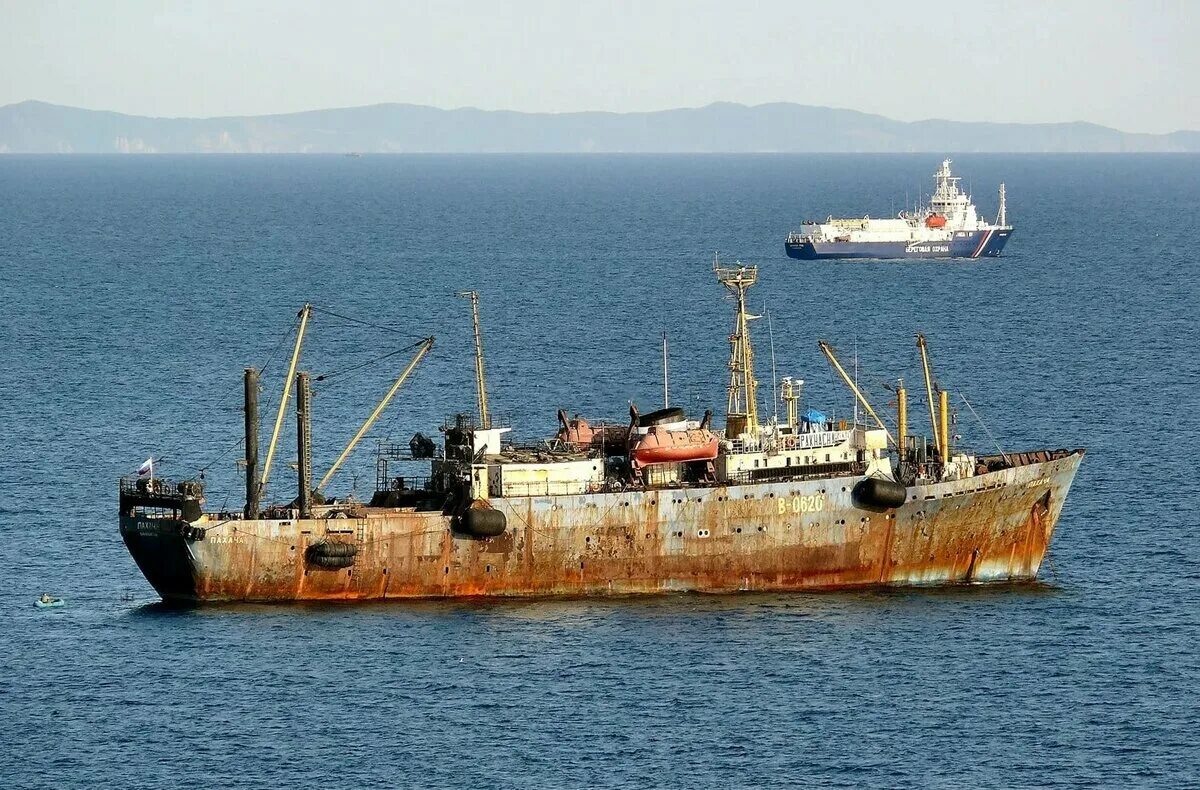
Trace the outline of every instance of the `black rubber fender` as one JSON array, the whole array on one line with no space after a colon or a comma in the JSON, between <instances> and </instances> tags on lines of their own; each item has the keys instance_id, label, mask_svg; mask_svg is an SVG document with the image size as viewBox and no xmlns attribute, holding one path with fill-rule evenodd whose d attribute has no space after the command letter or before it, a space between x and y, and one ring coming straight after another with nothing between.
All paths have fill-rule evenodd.
<instances>
[{"instance_id":1,"label":"black rubber fender","mask_svg":"<svg viewBox=\"0 0 1200 790\"><path fill-rule=\"evenodd\" d=\"M855 503L862 507L873 509L886 509L899 507L907 501L907 488L901 484L887 479L870 477L864 479L855 485L852 494Z\"/></svg>"},{"instance_id":2,"label":"black rubber fender","mask_svg":"<svg viewBox=\"0 0 1200 790\"><path fill-rule=\"evenodd\" d=\"M354 556L337 557L308 553L307 560L310 565L328 569L337 569L350 567L354 564L355 560Z\"/></svg>"},{"instance_id":3,"label":"black rubber fender","mask_svg":"<svg viewBox=\"0 0 1200 790\"><path fill-rule=\"evenodd\" d=\"M459 527L461 532L474 537L495 537L504 533L507 527L505 513L489 508L473 508L465 511L459 519Z\"/></svg>"},{"instance_id":4,"label":"black rubber fender","mask_svg":"<svg viewBox=\"0 0 1200 790\"><path fill-rule=\"evenodd\" d=\"M349 567L354 564L358 548L356 544L336 541L322 541L311 545L306 550L305 555L308 563L324 568L342 568Z\"/></svg>"}]
</instances>

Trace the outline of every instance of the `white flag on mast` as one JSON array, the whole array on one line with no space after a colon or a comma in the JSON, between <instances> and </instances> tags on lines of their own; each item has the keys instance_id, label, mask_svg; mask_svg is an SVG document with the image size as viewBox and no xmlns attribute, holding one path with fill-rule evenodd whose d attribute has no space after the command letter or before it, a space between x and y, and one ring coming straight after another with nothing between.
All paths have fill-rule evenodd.
<instances>
[{"instance_id":1,"label":"white flag on mast","mask_svg":"<svg viewBox=\"0 0 1200 790\"><path fill-rule=\"evenodd\" d=\"M137 473L139 476L148 475L146 474L153 475L153 457L149 458L138 468Z\"/></svg>"}]
</instances>

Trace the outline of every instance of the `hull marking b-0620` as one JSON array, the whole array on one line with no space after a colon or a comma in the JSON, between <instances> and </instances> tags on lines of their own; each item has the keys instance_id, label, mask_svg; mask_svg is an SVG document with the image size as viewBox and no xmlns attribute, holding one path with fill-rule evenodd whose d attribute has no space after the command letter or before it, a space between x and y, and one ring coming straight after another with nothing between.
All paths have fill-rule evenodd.
<instances>
[{"instance_id":1,"label":"hull marking b-0620","mask_svg":"<svg viewBox=\"0 0 1200 790\"><path fill-rule=\"evenodd\" d=\"M778 501L778 514L784 514L789 512L802 514L820 512L824 510L826 500L825 496L818 494L806 496L781 497Z\"/></svg>"}]
</instances>

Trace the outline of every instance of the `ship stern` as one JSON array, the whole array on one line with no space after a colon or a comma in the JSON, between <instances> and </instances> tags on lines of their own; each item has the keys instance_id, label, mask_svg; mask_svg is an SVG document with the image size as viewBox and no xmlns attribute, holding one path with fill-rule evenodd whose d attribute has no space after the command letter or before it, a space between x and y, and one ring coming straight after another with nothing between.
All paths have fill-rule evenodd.
<instances>
[{"instance_id":1,"label":"ship stern","mask_svg":"<svg viewBox=\"0 0 1200 790\"><path fill-rule=\"evenodd\" d=\"M120 518L120 531L123 541L142 574L166 603L184 605L199 602L196 560L190 545L194 528L188 522L173 518L151 518L140 514L128 515L122 514Z\"/></svg>"}]
</instances>

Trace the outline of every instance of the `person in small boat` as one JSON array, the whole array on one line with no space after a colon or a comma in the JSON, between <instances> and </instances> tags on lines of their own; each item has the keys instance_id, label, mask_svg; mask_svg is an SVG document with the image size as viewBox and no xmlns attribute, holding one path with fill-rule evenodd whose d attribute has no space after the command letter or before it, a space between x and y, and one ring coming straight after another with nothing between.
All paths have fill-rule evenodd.
<instances>
[{"instance_id":1,"label":"person in small boat","mask_svg":"<svg viewBox=\"0 0 1200 790\"><path fill-rule=\"evenodd\" d=\"M56 599L47 593L43 592L40 597L39 601L45 604L54 602Z\"/></svg>"}]
</instances>

